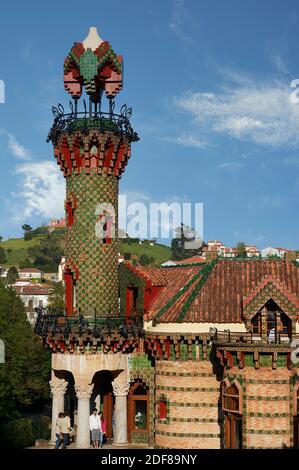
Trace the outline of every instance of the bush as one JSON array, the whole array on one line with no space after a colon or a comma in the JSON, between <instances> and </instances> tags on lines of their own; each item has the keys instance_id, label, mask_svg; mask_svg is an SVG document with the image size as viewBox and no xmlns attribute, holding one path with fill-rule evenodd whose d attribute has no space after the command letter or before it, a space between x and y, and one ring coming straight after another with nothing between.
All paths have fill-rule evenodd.
<instances>
[{"instance_id":1,"label":"bush","mask_svg":"<svg viewBox=\"0 0 299 470\"><path fill-rule=\"evenodd\" d=\"M1 425L0 429L0 433L1 445L6 448L22 448L29 447L34 445L34 437L33 433L32 422L30 418L19 418L2 425Z\"/></svg>"}]
</instances>

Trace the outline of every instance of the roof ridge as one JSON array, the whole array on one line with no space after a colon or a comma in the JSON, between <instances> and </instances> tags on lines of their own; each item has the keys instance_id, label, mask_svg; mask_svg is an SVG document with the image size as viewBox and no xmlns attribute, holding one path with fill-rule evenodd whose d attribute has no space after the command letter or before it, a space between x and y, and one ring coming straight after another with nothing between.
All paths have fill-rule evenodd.
<instances>
[{"instance_id":1,"label":"roof ridge","mask_svg":"<svg viewBox=\"0 0 299 470\"><path fill-rule=\"evenodd\" d=\"M156 314L154 318L157 319L161 317L176 301L182 295L186 292L189 288L200 276L207 266L204 266L201 270L194 275L188 282L188 283L177 292L175 294L168 302L165 306L161 308L159 312Z\"/></svg>"},{"instance_id":2,"label":"roof ridge","mask_svg":"<svg viewBox=\"0 0 299 470\"><path fill-rule=\"evenodd\" d=\"M202 278L201 278L186 302L179 316L178 317L177 321L182 321L184 318L187 312L195 299L195 298L203 285L206 281L210 274L213 270L214 266L217 264L218 260L217 258L210 262L209 265L205 266L204 272Z\"/></svg>"}]
</instances>

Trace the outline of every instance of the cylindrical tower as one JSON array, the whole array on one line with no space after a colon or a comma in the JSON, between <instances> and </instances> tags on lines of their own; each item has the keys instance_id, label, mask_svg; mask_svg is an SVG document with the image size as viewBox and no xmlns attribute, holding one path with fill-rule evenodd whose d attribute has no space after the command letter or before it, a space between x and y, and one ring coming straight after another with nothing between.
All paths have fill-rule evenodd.
<instances>
[{"instance_id":1,"label":"cylindrical tower","mask_svg":"<svg viewBox=\"0 0 299 470\"><path fill-rule=\"evenodd\" d=\"M73 315L77 310L88 317L96 312L97 316L105 317L118 315L118 182L130 156L131 142L139 139L130 124L131 109L123 106L119 115L114 113L114 97L122 89L122 57L116 55L107 41L103 41L93 26L83 43L75 43L64 62L64 87L72 97L69 113L65 113L61 105L53 109L54 123L47 139L53 142L55 156L66 179L66 196L65 205L67 226L66 245L66 261L64 273L66 292L66 315ZM107 96L110 110L106 113L101 110L102 93ZM88 100L82 99L84 111L77 111L84 86Z\"/></svg>"}]
</instances>

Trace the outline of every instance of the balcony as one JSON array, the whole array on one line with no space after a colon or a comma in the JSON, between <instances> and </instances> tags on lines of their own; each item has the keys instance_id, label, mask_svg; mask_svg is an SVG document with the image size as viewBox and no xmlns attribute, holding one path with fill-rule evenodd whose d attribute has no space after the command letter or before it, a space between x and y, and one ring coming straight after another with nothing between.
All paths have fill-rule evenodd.
<instances>
[{"instance_id":1,"label":"balcony","mask_svg":"<svg viewBox=\"0 0 299 470\"><path fill-rule=\"evenodd\" d=\"M131 339L136 339L143 336L143 316L138 311L128 317L121 314L112 317L109 313L101 314L96 314L92 316L84 316L81 314L73 316L67 316L63 313L49 308L45 309L36 309L37 315L34 331L37 335L44 339L70 339L77 340L84 337L85 339L94 340L98 342L105 342L109 338L118 339L116 338Z\"/></svg>"},{"instance_id":2,"label":"balcony","mask_svg":"<svg viewBox=\"0 0 299 470\"><path fill-rule=\"evenodd\" d=\"M52 109L54 120L52 127L47 138L47 142L52 141L53 144L56 144L61 134L64 133L70 134L79 131L85 134L91 129L96 129L100 132L109 131L119 135L123 135L131 142L138 141L139 138L136 132L134 132L130 122L130 118L132 114L132 109L123 104L120 110L120 114L114 114L114 102L110 106L109 112L102 112L98 105L90 102L88 110L84 99L83 102L84 111L77 111L77 100L74 100L74 103L70 101L70 112L65 113L64 107L60 104L56 107L53 106Z\"/></svg>"}]
</instances>

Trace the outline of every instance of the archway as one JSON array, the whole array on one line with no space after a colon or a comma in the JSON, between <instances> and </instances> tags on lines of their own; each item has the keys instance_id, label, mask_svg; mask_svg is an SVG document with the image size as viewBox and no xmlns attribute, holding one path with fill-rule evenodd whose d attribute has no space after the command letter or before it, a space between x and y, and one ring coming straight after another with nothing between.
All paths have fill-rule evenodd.
<instances>
[{"instance_id":1,"label":"archway","mask_svg":"<svg viewBox=\"0 0 299 470\"><path fill-rule=\"evenodd\" d=\"M98 410L103 412L104 419L106 423L106 438L113 438L113 427L112 423L114 404L114 398L112 386L112 382L114 378L113 373L107 370L103 370L95 373L93 377L92 383L94 383L94 387L91 402L91 408L94 408L95 404Z\"/></svg>"}]
</instances>

